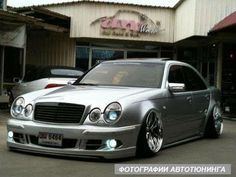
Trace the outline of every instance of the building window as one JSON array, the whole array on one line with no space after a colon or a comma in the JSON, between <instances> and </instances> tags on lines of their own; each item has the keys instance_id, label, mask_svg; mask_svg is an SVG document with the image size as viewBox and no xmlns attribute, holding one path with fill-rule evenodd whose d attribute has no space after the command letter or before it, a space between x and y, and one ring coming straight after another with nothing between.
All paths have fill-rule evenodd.
<instances>
[{"instance_id":1,"label":"building window","mask_svg":"<svg viewBox=\"0 0 236 177\"><path fill-rule=\"evenodd\" d=\"M78 67L84 70L85 72L88 68L89 70L89 48L87 47L77 47L76 50L76 67Z\"/></svg>"},{"instance_id":2,"label":"building window","mask_svg":"<svg viewBox=\"0 0 236 177\"><path fill-rule=\"evenodd\" d=\"M178 58L179 60L187 63L191 65L197 69L199 70L198 64L199 62L197 59L197 49L195 48L179 48L178 51Z\"/></svg>"},{"instance_id":3,"label":"building window","mask_svg":"<svg viewBox=\"0 0 236 177\"><path fill-rule=\"evenodd\" d=\"M127 54L127 58L157 58L157 52L146 52L132 51L128 51Z\"/></svg>"},{"instance_id":4,"label":"building window","mask_svg":"<svg viewBox=\"0 0 236 177\"><path fill-rule=\"evenodd\" d=\"M92 66L96 64L101 62L102 61L108 60L123 59L124 57L124 51L108 50L97 49L93 49L92 52Z\"/></svg>"},{"instance_id":5,"label":"building window","mask_svg":"<svg viewBox=\"0 0 236 177\"><path fill-rule=\"evenodd\" d=\"M97 44L89 43L81 43L77 42L76 53L76 62L75 66L84 70L85 71L89 69L96 64L102 62L100 61L113 60L119 59L136 58L155 58L160 57L160 50L158 47L154 46L143 46L142 44L142 49L139 49L140 45L134 46L136 45L121 44L113 45L115 44L111 44L95 43ZM172 54L171 50L168 50L168 57L170 53Z\"/></svg>"},{"instance_id":6,"label":"building window","mask_svg":"<svg viewBox=\"0 0 236 177\"><path fill-rule=\"evenodd\" d=\"M165 47L161 47L161 53L160 57L162 58L166 58L173 59L174 50L172 46L167 46Z\"/></svg>"}]
</instances>

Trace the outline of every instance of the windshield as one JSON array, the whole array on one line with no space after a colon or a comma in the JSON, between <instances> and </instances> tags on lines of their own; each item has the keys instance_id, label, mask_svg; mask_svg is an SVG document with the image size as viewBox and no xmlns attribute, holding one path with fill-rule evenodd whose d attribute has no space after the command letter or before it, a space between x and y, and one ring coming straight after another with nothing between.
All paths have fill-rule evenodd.
<instances>
[{"instance_id":1,"label":"windshield","mask_svg":"<svg viewBox=\"0 0 236 177\"><path fill-rule=\"evenodd\" d=\"M130 63L130 62L119 63L113 62L115 63L102 63L94 68L85 75L82 79L75 82L75 85L83 85L81 84L87 85L85 84L92 85L98 85L119 86L138 87L159 88L161 85L163 72L164 68L164 64L154 63L150 63L134 62Z\"/></svg>"}]
</instances>

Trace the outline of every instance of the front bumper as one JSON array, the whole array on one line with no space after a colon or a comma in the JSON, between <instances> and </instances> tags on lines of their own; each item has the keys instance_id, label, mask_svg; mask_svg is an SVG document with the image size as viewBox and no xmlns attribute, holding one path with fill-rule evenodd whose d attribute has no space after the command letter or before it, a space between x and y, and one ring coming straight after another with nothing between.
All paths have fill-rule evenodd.
<instances>
[{"instance_id":1,"label":"front bumper","mask_svg":"<svg viewBox=\"0 0 236 177\"><path fill-rule=\"evenodd\" d=\"M103 127L87 125L76 125L54 124L50 124L42 123L31 121L25 121L13 119L8 120L7 128L8 132L13 132L13 136L8 136L7 140L7 144L10 149L31 152L46 154L67 156L82 157L100 157L104 158L109 159L121 158L134 156L136 152L136 145L138 134L140 129L140 125L136 125L121 127ZM48 146L42 145L38 143L38 136L40 132L44 132L63 135L63 143L62 147ZM106 146L105 142L109 139L113 139L117 140L120 144L116 148L110 149Z\"/></svg>"}]
</instances>

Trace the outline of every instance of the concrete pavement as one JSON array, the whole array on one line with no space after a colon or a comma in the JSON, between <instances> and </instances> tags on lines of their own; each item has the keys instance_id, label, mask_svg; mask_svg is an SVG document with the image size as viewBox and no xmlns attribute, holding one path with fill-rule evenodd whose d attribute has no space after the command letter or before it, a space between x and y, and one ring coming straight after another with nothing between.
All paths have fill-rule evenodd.
<instances>
[{"instance_id":1,"label":"concrete pavement","mask_svg":"<svg viewBox=\"0 0 236 177\"><path fill-rule=\"evenodd\" d=\"M163 150L154 157L148 158L132 158L123 160L111 161L101 161L89 159L67 158L32 154L8 151L6 145L6 126L5 126L8 115L9 116L8 112L0 111L0 177L97 177L107 177L118 176L114 174L114 164L120 163L125 164L232 164L232 175L226 175L226 177L236 177L236 160L235 156L236 152L236 122L227 120L224 121L224 134L218 139L201 139L173 147L169 148ZM221 177L221 175L212 175L214 176ZM174 177L177 175L171 175L169 176ZM168 177L169 175L164 175L164 177ZM196 175L202 177L205 175ZM144 176L145 175L140 175L137 177ZM188 175L183 176L187 177Z\"/></svg>"}]
</instances>

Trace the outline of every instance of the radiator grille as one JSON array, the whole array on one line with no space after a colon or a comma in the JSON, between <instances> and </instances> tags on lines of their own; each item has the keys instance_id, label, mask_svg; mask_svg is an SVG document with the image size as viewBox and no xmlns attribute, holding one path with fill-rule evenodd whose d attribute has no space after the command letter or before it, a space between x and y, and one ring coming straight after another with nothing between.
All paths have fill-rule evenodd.
<instances>
[{"instance_id":1,"label":"radiator grille","mask_svg":"<svg viewBox=\"0 0 236 177\"><path fill-rule=\"evenodd\" d=\"M64 103L37 103L35 107L34 119L38 121L46 122L61 123L79 123L82 117L84 112L85 106L81 105Z\"/></svg>"}]
</instances>

